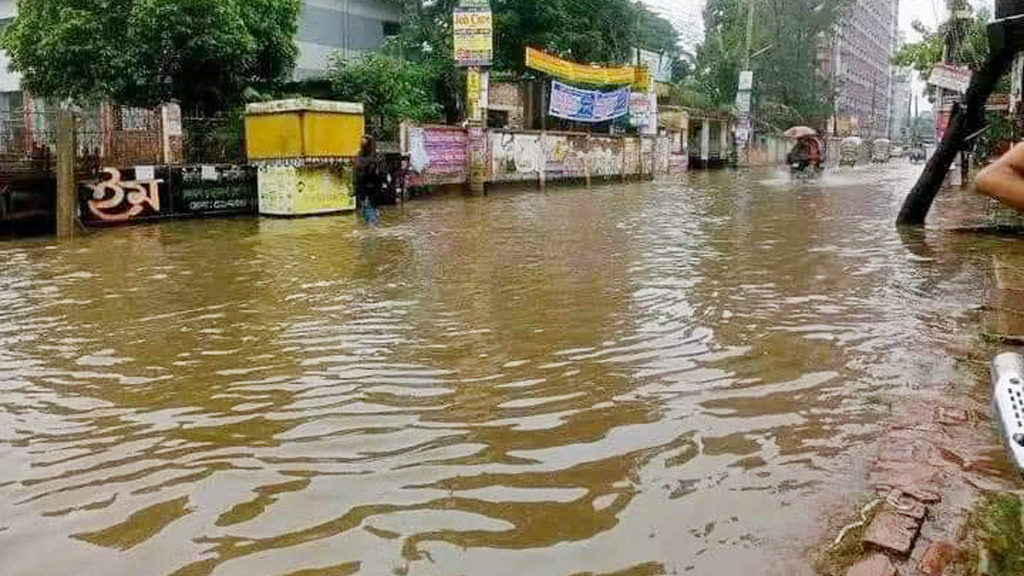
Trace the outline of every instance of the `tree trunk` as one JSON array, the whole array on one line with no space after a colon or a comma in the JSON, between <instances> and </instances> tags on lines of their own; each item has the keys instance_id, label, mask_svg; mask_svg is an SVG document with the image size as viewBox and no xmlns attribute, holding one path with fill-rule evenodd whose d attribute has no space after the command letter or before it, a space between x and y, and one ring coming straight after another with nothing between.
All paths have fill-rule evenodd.
<instances>
[{"instance_id":1,"label":"tree trunk","mask_svg":"<svg viewBox=\"0 0 1024 576\"><path fill-rule=\"evenodd\" d=\"M905 200L897 220L897 225L908 226L923 226L933 202L959 150L966 148L966 138L981 128L985 104L988 98L1003 75L1009 69L1013 56L1013 50L1004 49L993 52L982 68L973 78L965 98L965 106L955 105L951 115L950 123L942 140L935 152L929 160L918 181Z\"/></svg>"}]
</instances>

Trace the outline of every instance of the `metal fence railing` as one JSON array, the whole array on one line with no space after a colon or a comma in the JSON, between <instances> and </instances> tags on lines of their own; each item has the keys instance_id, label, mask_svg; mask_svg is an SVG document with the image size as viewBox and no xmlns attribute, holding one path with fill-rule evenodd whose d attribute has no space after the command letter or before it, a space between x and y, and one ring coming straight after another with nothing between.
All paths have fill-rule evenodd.
<instances>
[{"instance_id":1,"label":"metal fence railing","mask_svg":"<svg viewBox=\"0 0 1024 576\"><path fill-rule=\"evenodd\" d=\"M104 166L156 165L164 163L164 144L176 149L179 138L184 164L245 164L243 116L187 117L182 119L181 136L170 136L165 143L160 114L156 110L116 106L88 108L78 114L76 131L78 163L81 171L89 171ZM48 171L52 168L56 150L57 111L48 109L42 110L31 108L0 110L0 171L26 170L33 165L35 170Z\"/></svg>"}]
</instances>

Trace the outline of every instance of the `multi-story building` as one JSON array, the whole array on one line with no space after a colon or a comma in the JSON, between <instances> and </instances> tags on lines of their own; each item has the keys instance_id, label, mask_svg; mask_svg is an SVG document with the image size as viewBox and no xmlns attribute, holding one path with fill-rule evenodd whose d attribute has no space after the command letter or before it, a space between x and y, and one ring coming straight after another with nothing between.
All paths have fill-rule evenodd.
<instances>
[{"instance_id":1,"label":"multi-story building","mask_svg":"<svg viewBox=\"0 0 1024 576\"><path fill-rule=\"evenodd\" d=\"M295 73L297 80L323 75L334 55L350 58L379 47L388 36L396 35L400 29L401 15L400 3L394 0L304 0L296 41L300 51Z\"/></svg>"},{"instance_id":2,"label":"multi-story building","mask_svg":"<svg viewBox=\"0 0 1024 576\"><path fill-rule=\"evenodd\" d=\"M856 135L868 138L887 137L889 131L893 76L890 61L898 40L898 0L855 0L846 16L831 34L823 37L819 50L819 71L827 85L832 87L831 101L833 106L833 130L839 135Z\"/></svg>"}]
</instances>

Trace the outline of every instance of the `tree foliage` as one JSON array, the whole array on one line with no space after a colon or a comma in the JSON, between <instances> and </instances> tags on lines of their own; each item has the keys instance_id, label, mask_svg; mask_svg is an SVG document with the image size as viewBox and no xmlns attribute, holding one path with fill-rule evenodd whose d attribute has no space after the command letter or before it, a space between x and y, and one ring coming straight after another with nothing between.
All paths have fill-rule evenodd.
<instances>
[{"instance_id":1,"label":"tree foliage","mask_svg":"<svg viewBox=\"0 0 1024 576\"><path fill-rule=\"evenodd\" d=\"M950 55L951 59L974 70L978 70L988 57L989 51L986 29L991 16L986 9L980 9L974 19L960 23L946 22L933 31L919 21L913 21L912 26L922 38L917 42L903 44L893 57L894 64L913 68L920 76L922 80L927 80L935 64L941 61L948 36L955 35L959 41L955 43L956 50ZM934 96L933 91L930 86L927 90L930 99Z\"/></svg>"},{"instance_id":2,"label":"tree foliage","mask_svg":"<svg viewBox=\"0 0 1024 576\"><path fill-rule=\"evenodd\" d=\"M820 38L831 31L841 20L850 6L851 0L766 0L753 3L743 0L707 0L704 11L705 37L695 50L693 72L686 81L688 88L701 91L714 103L720 105L732 102L737 94L739 73L746 56L746 31L748 11L752 5L755 12L751 40L751 52L767 49L751 63L755 79L754 92L761 104L783 114L776 120L783 122L818 123L827 113L829 88L819 79L817 57Z\"/></svg>"},{"instance_id":3,"label":"tree foliage","mask_svg":"<svg viewBox=\"0 0 1024 576\"><path fill-rule=\"evenodd\" d=\"M287 79L299 54L295 43L301 0L76 0L19 0L17 17L4 33L2 44L11 57L11 68L22 74L25 88L41 96L84 103L107 99L122 103L146 106L173 99L180 101L186 110L215 111L238 102L246 86L271 84Z\"/></svg>"},{"instance_id":4,"label":"tree foliage","mask_svg":"<svg viewBox=\"0 0 1024 576\"><path fill-rule=\"evenodd\" d=\"M334 96L340 100L362 102L372 127L383 134L393 136L401 120L427 121L437 120L441 113L440 105L435 104L431 90L431 70L422 64L415 63L385 54L368 53L359 59L351 61L335 58L329 74Z\"/></svg>"},{"instance_id":5,"label":"tree foliage","mask_svg":"<svg viewBox=\"0 0 1024 576\"><path fill-rule=\"evenodd\" d=\"M646 49L674 56L678 53L678 34L670 22L629 0L491 0L495 26L494 34L495 52L494 70L516 76L525 75L525 48L531 46L580 62L610 64L631 62L636 58L635 47L639 44ZM459 0L404 0L405 19L402 32L386 49L388 54L406 59L423 67L426 73L423 80L449 122L462 118L463 83L461 71L454 66L452 39L452 15Z\"/></svg>"}]
</instances>

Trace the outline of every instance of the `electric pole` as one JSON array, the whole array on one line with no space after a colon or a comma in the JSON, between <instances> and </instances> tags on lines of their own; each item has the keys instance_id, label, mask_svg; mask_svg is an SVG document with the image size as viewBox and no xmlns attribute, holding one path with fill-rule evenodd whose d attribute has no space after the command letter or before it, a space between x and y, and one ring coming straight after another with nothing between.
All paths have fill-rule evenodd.
<instances>
[{"instance_id":1,"label":"electric pole","mask_svg":"<svg viewBox=\"0 0 1024 576\"><path fill-rule=\"evenodd\" d=\"M752 66L752 54L751 49L753 32L755 0L748 0L748 14L745 43L745 54L743 64L743 68L740 72L736 102L739 113L738 125L736 131L736 144L741 149L736 151L738 160L742 152L748 166L750 165L749 144L753 134L751 112L753 79Z\"/></svg>"},{"instance_id":2,"label":"electric pole","mask_svg":"<svg viewBox=\"0 0 1024 576\"><path fill-rule=\"evenodd\" d=\"M947 6L950 12L950 20L947 29L943 51L943 62L955 66L959 65L959 45L965 30L961 23L965 20L971 18L970 7L966 0L947 0ZM969 151L963 148L960 152L961 174L961 185L966 186L969 179L970 163ZM946 89L939 88L940 116L946 105ZM952 109L947 112L952 117Z\"/></svg>"}]
</instances>

